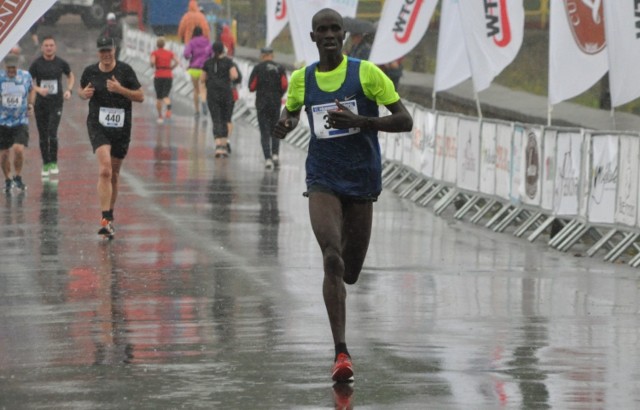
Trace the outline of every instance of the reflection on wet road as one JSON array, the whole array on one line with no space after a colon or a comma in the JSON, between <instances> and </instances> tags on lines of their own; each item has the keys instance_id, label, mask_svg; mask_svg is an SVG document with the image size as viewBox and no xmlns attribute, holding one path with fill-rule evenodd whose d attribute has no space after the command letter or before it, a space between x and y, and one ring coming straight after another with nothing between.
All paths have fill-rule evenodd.
<instances>
[{"instance_id":1,"label":"reflection on wet road","mask_svg":"<svg viewBox=\"0 0 640 410\"><path fill-rule=\"evenodd\" d=\"M349 287L347 337L356 368L356 384L332 386L329 374L333 350L321 292L321 256L310 229L303 186L304 153L284 145L280 171L264 171L257 129L237 122L232 139L234 150L229 160L214 159L211 123L189 116L190 102L177 103L173 120L157 126L149 78L142 78L148 101L135 107L134 142L123 168L121 192L116 210L117 239L105 242L95 235L100 216L95 195L97 169L85 132L86 104L75 97L65 108L61 128L60 177L42 181L34 126L25 174L28 192L0 198L0 409L176 409L334 409L511 409L628 409L640 407L638 272L630 268L576 258L504 234L434 216L430 211L385 193L375 207L373 239L360 283ZM92 59L92 40L75 47L59 48L77 74ZM59 25L65 37L75 22Z\"/></svg>"}]
</instances>

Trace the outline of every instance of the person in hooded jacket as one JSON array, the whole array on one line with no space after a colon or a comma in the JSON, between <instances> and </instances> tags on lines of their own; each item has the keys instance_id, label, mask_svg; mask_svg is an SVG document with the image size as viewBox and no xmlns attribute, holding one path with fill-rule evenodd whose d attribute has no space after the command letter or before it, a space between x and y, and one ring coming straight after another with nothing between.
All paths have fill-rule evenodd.
<instances>
[{"instance_id":1,"label":"person in hooded jacket","mask_svg":"<svg viewBox=\"0 0 640 410\"><path fill-rule=\"evenodd\" d=\"M182 17L178 26L178 36L184 44L188 44L193 36L193 32L196 27L200 27L202 31L202 34L209 42L210 38L210 28L206 16L202 13L196 0L190 0L187 12Z\"/></svg>"}]
</instances>

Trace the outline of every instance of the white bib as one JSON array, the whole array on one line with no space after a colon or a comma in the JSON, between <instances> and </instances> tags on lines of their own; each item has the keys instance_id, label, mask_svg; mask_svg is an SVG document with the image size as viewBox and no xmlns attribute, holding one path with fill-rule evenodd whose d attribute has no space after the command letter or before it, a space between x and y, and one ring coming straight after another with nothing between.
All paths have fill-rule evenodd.
<instances>
[{"instance_id":1,"label":"white bib","mask_svg":"<svg viewBox=\"0 0 640 410\"><path fill-rule=\"evenodd\" d=\"M311 107L314 126L314 133L318 139L326 139L346 136L360 132L360 128L336 129L331 127L328 122L328 111L333 111L337 110L337 105L334 103L327 103L325 104L315 105ZM341 104L355 114L358 114L357 104L355 100L349 100L347 101L341 101Z\"/></svg>"},{"instance_id":2,"label":"white bib","mask_svg":"<svg viewBox=\"0 0 640 410\"><path fill-rule=\"evenodd\" d=\"M121 108L100 107L99 116L99 123L105 127L116 128L122 128L124 124L125 114L125 110Z\"/></svg>"},{"instance_id":3,"label":"white bib","mask_svg":"<svg viewBox=\"0 0 640 410\"><path fill-rule=\"evenodd\" d=\"M47 89L49 95L53 95L58 94L58 81L56 80L42 80L40 84L41 87Z\"/></svg>"},{"instance_id":4,"label":"white bib","mask_svg":"<svg viewBox=\"0 0 640 410\"><path fill-rule=\"evenodd\" d=\"M21 107L22 105L23 100L23 96L19 94L2 93L2 105L5 107L12 108L12 109Z\"/></svg>"}]
</instances>

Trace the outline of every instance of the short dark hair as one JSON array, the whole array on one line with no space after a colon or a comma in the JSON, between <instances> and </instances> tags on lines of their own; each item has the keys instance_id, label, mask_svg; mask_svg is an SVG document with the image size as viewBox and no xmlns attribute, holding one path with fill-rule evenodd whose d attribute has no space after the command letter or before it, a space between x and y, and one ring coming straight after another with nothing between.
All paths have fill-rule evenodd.
<instances>
[{"instance_id":1,"label":"short dark hair","mask_svg":"<svg viewBox=\"0 0 640 410\"><path fill-rule=\"evenodd\" d=\"M192 37L195 37L203 35L203 31L201 27L200 26L196 26L193 30L192 35Z\"/></svg>"},{"instance_id":2,"label":"short dark hair","mask_svg":"<svg viewBox=\"0 0 640 410\"><path fill-rule=\"evenodd\" d=\"M215 54L218 55L222 54L224 52L224 48L225 48L223 43L219 41L217 41L212 44L212 49Z\"/></svg>"}]
</instances>

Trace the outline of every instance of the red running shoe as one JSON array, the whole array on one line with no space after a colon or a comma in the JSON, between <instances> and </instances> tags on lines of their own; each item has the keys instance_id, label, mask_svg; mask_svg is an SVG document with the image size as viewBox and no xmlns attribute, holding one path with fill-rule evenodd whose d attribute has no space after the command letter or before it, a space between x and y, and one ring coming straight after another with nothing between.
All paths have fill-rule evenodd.
<instances>
[{"instance_id":1,"label":"red running shoe","mask_svg":"<svg viewBox=\"0 0 640 410\"><path fill-rule=\"evenodd\" d=\"M333 366L332 373L332 379L337 382L348 382L353 380L353 365L350 356L344 353L339 353Z\"/></svg>"}]
</instances>

